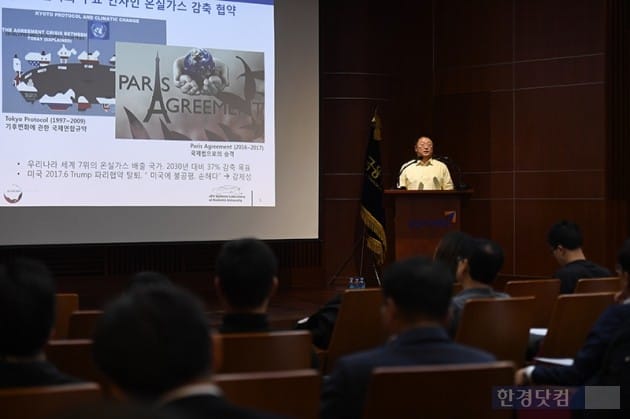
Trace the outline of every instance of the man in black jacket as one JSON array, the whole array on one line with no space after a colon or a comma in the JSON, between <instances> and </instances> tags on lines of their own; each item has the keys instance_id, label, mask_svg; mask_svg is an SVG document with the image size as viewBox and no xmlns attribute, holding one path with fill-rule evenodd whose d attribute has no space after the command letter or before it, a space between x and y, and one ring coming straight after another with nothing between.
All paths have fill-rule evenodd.
<instances>
[{"instance_id":1,"label":"man in black jacket","mask_svg":"<svg viewBox=\"0 0 630 419\"><path fill-rule=\"evenodd\" d=\"M211 342L205 313L198 299L187 292L174 286L140 288L129 292L119 298L106 309L97 327L94 338L94 355L96 363L115 386L115 393L123 393L129 398L163 406L165 409L174 410L187 419L197 419L214 417L227 418L259 418L265 416L233 406L221 397L220 389L211 382Z\"/></svg>"},{"instance_id":2,"label":"man in black jacket","mask_svg":"<svg viewBox=\"0 0 630 419\"><path fill-rule=\"evenodd\" d=\"M51 334L55 315L55 287L51 272L41 263L33 260L19 259L0 266L0 387L23 387L65 384L77 382L76 378L65 375L52 364L46 361L43 349Z\"/></svg>"},{"instance_id":3,"label":"man in black jacket","mask_svg":"<svg viewBox=\"0 0 630 419\"><path fill-rule=\"evenodd\" d=\"M490 362L495 360L494 356L481 350L454 343L449 337L444 327L447 319L453 280L452 275L446 267L424 258L414 258L395 263L386 271L383 282L383 321L391 336L387 345L343 357L338 360L329 380L325 381L323 386L321 415L322 419L361 418L363 411L363 407L372 370L377 367Z\"/></svg>"}]
</instances>

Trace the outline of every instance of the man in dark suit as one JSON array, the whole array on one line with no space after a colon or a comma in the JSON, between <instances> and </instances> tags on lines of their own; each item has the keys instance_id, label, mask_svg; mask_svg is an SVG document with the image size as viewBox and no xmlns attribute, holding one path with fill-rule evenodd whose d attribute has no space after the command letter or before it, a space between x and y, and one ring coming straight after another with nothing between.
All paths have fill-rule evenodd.
<instances>
[{"instance_id":1,"label":"man in dark suit","mask_svg":"<svg viewBox=\"0 0 630 419\"><path fill-rule=\"evenodd\" d=\"M53 277L45 265L33 260L19 259L0 266L0 388L52 385L73 383L79 380L68 376L57 370L55 366L46 361L43 349L51 333L55 315L55 287Z\"/></svg>"},{"instance_id":2,"label":"man in dark suit","mask_svg":"<svg viewBox=\"0 0 630 419\"><path fill-rule=\"evenodd\" d=\"M114 394L124 393L129 398L160 405L166 409L175 411L183 417L189 419L196 419L216 417L225 418L254 418L265 417L256 413L235 407L222 398L220 391L211 381L211 345L206 316L199 300L187 292L174 286L155 286L132 290L120 297L106 309L96 329L94 339L94 355L96 363L114 385Z\"/></svg>"},{"instance_id":3,"label":"man in dark suit","mask_svg":"<svg viewBox=\"0 0 630 419\"><path fill-rule=\"evenodd\" d=\"M332 373L323 386L321 418L361 418L365 398L372 370L376 367L486 362L494 361L494 357L489 353L454 343L449 338L445 329L452 290L453 276L446 267L425 258L413 258L408 260L394 263L385 274L383 282L384 305L382 310L384 323L391 336L390 341L385 346L343 357L338 360Z\"/></svg>"}]
</instances>

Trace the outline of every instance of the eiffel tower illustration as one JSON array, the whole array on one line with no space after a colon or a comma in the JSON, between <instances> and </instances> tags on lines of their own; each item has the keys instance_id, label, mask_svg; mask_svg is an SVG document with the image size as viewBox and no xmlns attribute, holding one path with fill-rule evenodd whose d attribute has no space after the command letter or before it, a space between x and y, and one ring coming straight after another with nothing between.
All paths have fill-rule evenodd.
<instances>
[{"instance_id":1,"label":"eiffel tower illustration","mask_svg":"<svg viewBox=\"0 0 630 419\"><path fill-rule=\"evenodd\" d=\"M143 122L148 122L153 114L162 114L164 117L167 123L171 122L165 107L160 86L160 76L159 61L160 63L159 52L155 59L155 68L154 85L152 99L146 115ZM156 103L159 103L159 110L156 109Z\"/></svg>"}]
</instances>

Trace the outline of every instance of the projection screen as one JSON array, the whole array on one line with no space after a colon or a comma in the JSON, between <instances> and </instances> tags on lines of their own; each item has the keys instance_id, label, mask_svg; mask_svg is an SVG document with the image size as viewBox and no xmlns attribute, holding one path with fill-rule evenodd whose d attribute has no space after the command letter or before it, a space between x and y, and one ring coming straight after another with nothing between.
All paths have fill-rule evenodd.
<instances>
[{"instance_id":1,"label":"projection screen","mask_svg":"<svg viewBox=\"0 0 630 419\"><path fill-rule=\"evenodd\" d=\"M0 245L187 241L214 241L249 236L271 239L317 238L318 234L318 1L264 0L237 1L145 0L0 0L1 39L2 123L0 130Z\"/></svg>"}]
</instances>

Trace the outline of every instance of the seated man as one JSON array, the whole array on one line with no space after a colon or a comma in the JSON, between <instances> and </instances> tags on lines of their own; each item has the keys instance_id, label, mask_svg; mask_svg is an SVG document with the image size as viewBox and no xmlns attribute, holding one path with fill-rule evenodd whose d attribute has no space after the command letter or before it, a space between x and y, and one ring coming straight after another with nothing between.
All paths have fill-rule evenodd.
<instances>
[{"instance_id":1,"label":"seated man","mask_svg":"<svg viewBox=\"0 0 630 419\"><path fill-rule=\"evenodd\" d=\"M386 271L383 281L383 322L391 337L389 342L381 347L343 357L338 360L330 377L323 385L321 418L358 418L362 416L364 402L372 371L375 367L485 362L494 361L494 357L489 353L452 342L449 338L444 327L447 318L453 279L447 268L428 259L418 257L395 263Z\"/></svg>"},{"instance_id":2,"label":"seated man","mask_svg":"<svg viewBox=\"0 0 630 419\"><path fill-rule=\"evenodd\" d=\"M237 418L251 418L262 417L255 413L232 406L221 397L221 392L211 381L211 342L205 313L199 300L183 289L172 287L147 287L129 291L113 302L105 311L95 331L93 347L96 364L114 384L113 393L137 400L160 405L179 414L184 418L197 419L214 417Z\"/></svg>"},{"instance_id":3,"label":"seated man","mask_svg":"<svg viewBox=\"0 0 630 419\"><path fill-rule=\"evenodd\" d=\"M271 331L268 321L267 311L270 299L278 287L278 281L277 277L278 267L277 259L271 248L264 242L254 238L245 238L231 241L224 244L217 257L215 269L215 287L220 300L225 309L225 314L219 329L219 333L240 333L263 332ZM317 354L313 351L311 355L311 361L313 368L317 368L319 364Z\"/></svg>"},{"instance_id":4,"label":"seated man","mask_svg":"<svg viewBox=\"0 0 630 419\"><path fill-rule=\"evenodd\" d=\"M592 381L604 365L606 358L610 356L610 344L620 332L625 332L627 336L630 331L630 299L626 299L623 303L609 307L599 318L589 334L585 343L576 355L572 366L547 366L543 365L531 366L516 371L515 381L517 385L530 384L543 384L577 386L591 383L596 386L600 383ZM630 289L628 278L630 270L630 241L627 241L618 253L618 264L619 274L626 285L623 295L627 296ZM625 389L622 385L622 395ZM627 364L627 357L624 363Z\"/></svg>"},{"instance_id":5,"label":"seated man","mask_svg":"<svg viewBox=\"0 0 630 419\"><path fill-rule=\"evenodd\" d=\"M215 271L215 287L225 311L222 324L219 330L221 333L262 332L270 330L266 313L271 296L275 293L278 285L277 273L279 268L276 256L268 245L261 241L253 238L245 238L225 243L217 257Z\"/></svg>"},{"instance_id":6,"label":"seated man","mask_svg":"<svg viewBox=\"0 0 630 419\"><path fill-rule=\"evenodd\" d=\"M578 280L582 278L587 278L608 277L613 276L609 270L586 259L582 247L583 240L578 224L567 221L562 221L553 225L550 229L547 236L547 241L551 249L553 255L561 267L554 274L554 278L559 278L561 282L560 294L573 293Z\"/></svg>"},{"instance_id":7,"label":"seated man","mask_svg":"<svg viewBox=\"0 0 630 419\"><path fill-rule=\"evenodd\" d=\"M43 349L51 334L55 315L55 287L51 272L42 264L33 260L19 259L0 266L0 388L40 386L72 383L80 381L58 371L55 366L46 361Z\"/></svg>"},{"instance_id":8,"label":"seated man","mask_svg":"<svg viewBox=\"0 0 630 419\"><path fill-rule=\"evenodd\" d=\"M456 278L462 285L462 291L453 297L451 304L451 318L449 329L451 336L455 336L462 311L466 302L471 299L488 298L506 298L510 295L495 291L492 285L503 265L504 259L503 251L498 243L485 239L476 239L467 237L460 246Z\"/></svg>"}]
</instances>

